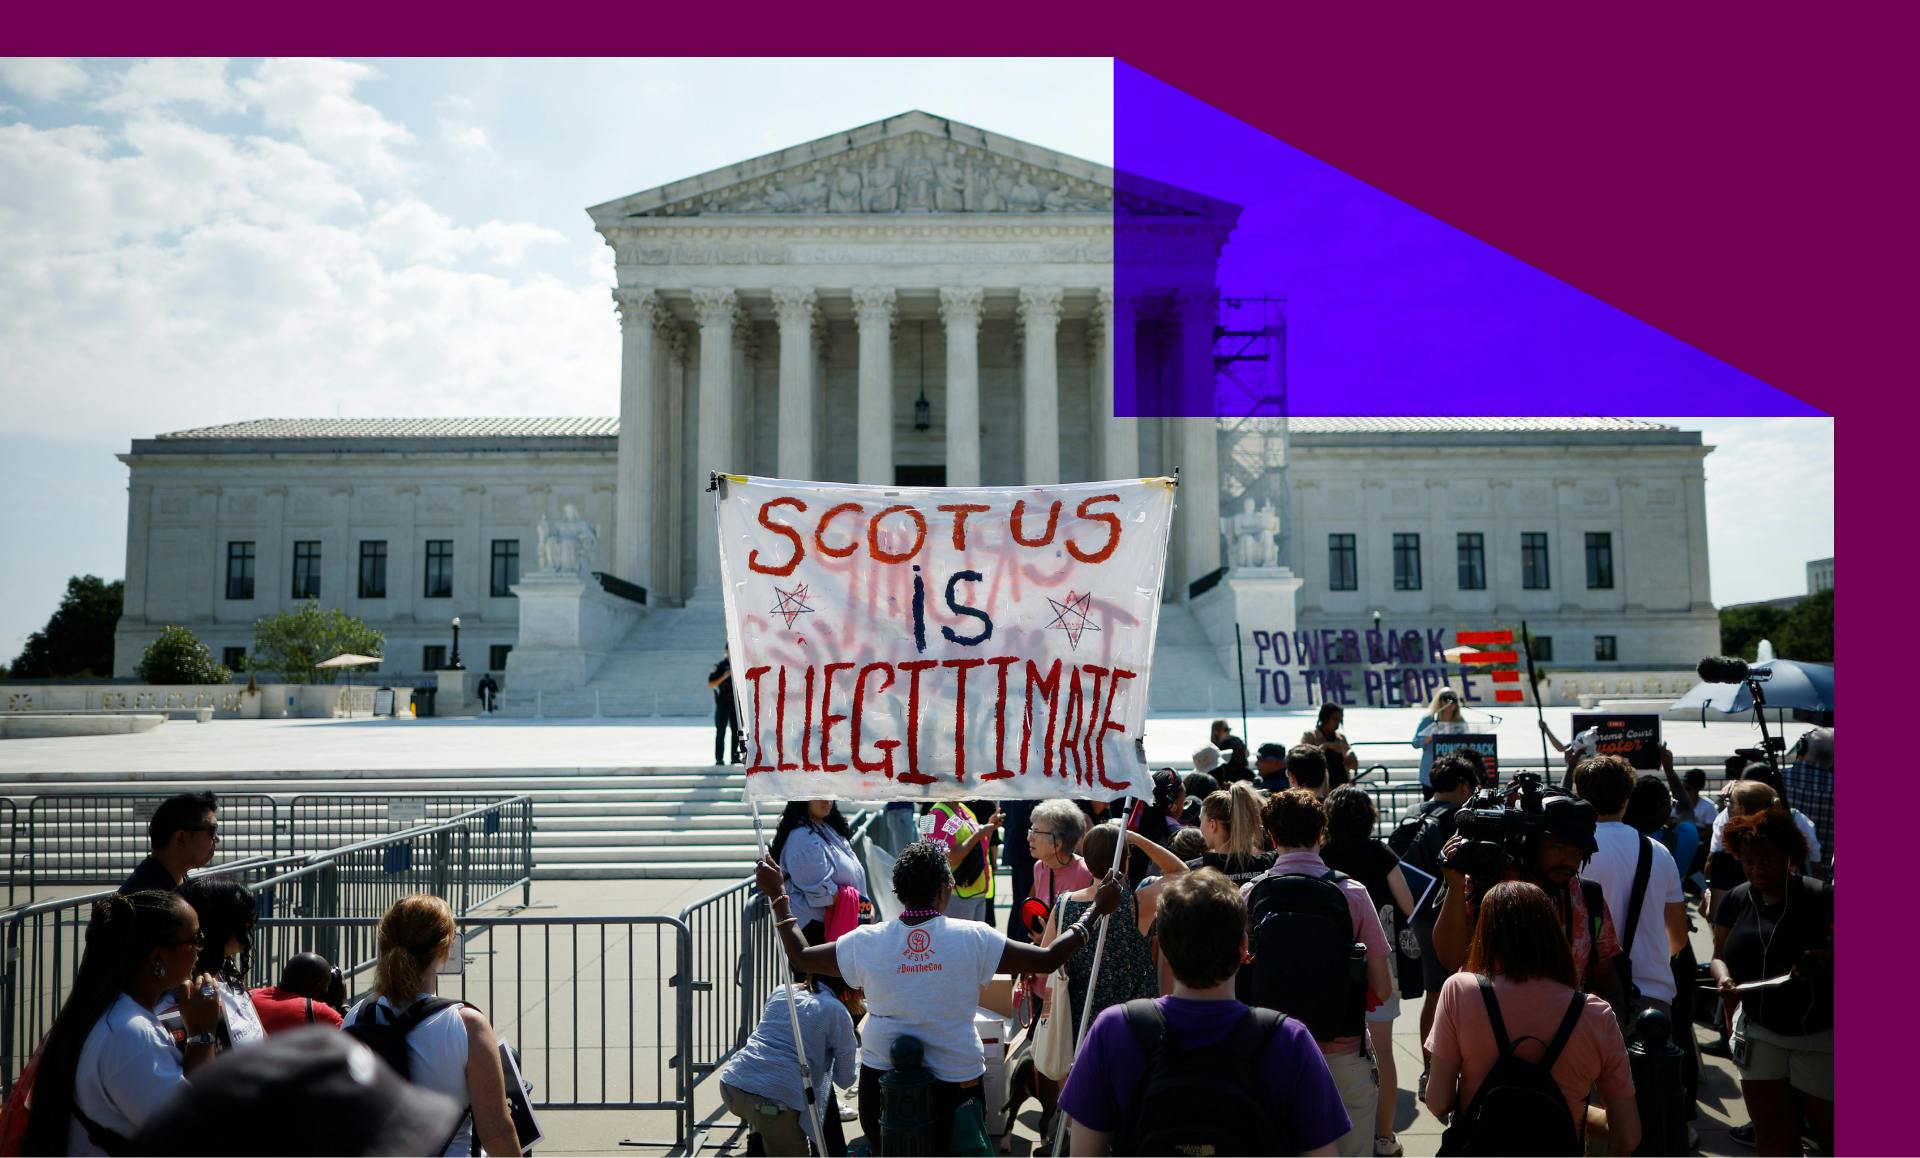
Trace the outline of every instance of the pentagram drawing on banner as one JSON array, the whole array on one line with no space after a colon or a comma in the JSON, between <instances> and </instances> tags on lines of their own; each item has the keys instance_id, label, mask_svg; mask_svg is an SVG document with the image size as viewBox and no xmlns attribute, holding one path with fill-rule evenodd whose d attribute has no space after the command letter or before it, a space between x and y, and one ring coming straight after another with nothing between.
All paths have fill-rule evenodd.
<instances>
[{"instance_id":1,"label":"pentagram drawing on banner","mask_svg":"<svg viewBox=\"0 0 1920 1158\"><path fill-rule=\"evenodd\" d=\"M807 585L803 583L791 591L775 587L777 599L771 613L784 619L787 627L791 629L795 621L800 615L814 613L816 609L812 608L806 601L809 593Z\"/></svg>"},{"instance_id":2,"label":"pentagram drawing on banner","mask_svg":"<svg viewBox=\"0 0 1920 1158\"><path fill-rule=\"evenodd\" d=\"M1064 601L1047 598L1056 613L1053 620L1046 626L1048 630L1058 629L1064 631L1067 635L1071 649L1076 650L1082 634L1088 631L1098 632L1102 629L1088 618L1091 593L1077 594L1070 589Z\"/></svg>"}]
</instances>

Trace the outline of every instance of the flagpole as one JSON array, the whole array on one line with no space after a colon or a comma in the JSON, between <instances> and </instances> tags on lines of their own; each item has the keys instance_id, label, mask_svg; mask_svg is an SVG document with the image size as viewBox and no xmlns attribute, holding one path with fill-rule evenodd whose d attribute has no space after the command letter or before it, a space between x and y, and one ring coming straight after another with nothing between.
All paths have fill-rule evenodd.
<instances>
[{"instance_id":1,"label":"flagpole","mask_svg":"<svg viewBox=\"0 0 1920 1158\"><path fill-rule=\"evenodd\" d=\"M1553 775L1548 747L1547 733L1544 721L1544 712L1540 697L1538 681L1535 671L1531 649L1531 638L1524 619L1521 623L1521 642L1526 661L1529 684L1531 688L1540 730L1543 755L1543 776L1550 780ZM1573 740L1569 737L1569 744Z\"/></svg>"},{"instance_id":2,"label":"flagpole","mask_svg":"<svg viewBox=\"0 0 1920 1158\"><path fill-rule=\"evenodd\" d=\"M824 1156L827 1152L823 1139L822 1125L816 1110L817 1098L805 1049L797 1009L795 991L800 976L782 950L782 958L787 960L791 979L785 988L786 1002L794 1044L794 1049L806 1098L805 1116L808 1138L815 1148L815 1154ZM749 798L761 859L767 858L768 849L757 799ZM774 929L776 946L781 943L778 923Z\"/></svg>"},{"instance_id":3,"label":"flagpole","mask_svg":"<svg viewBox=\"0 0 1920 1158\"><path fill-rule=\"evenodd\" d=\"M1076 1060L1090 1023L1093 1006L1093 1000L1101 967L1111 914L1100 918L1100 928L1096 937L1084 1004L1074 1039L1073 1055ZM1124 888L1127 858L1131 849L1127 839L1130 817L1123 821L1118 852L1117 871ZM1050 1154L1060 1154L1065 1133L1066 1115L1065 1110L1057 1108L1054 1137ZM1068 1015L1071 1019L1071 993L1066 994ZM1128 813L1130 814L1136 799L1128 796ZM1094 886L1097 892L1100 882L1096 881ZM1062 995L1055 993L1055 1001Z\"/></svg>"}]
</instances>

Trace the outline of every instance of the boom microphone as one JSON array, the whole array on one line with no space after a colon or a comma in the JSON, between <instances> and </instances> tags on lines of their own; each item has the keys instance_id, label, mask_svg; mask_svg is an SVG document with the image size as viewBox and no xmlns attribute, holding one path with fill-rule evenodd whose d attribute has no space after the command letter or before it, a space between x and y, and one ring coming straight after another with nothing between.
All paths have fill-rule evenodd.
<instances>
[{"instance_id":1,"label":"boom microphone","mask_svg":"<svg viewBox=\"0 0 1920 1158\"><path fill-rule=\"evenodd\" d=\"M1697 674L1703 682L1721 684L1744 684L1749 680L1750 668L1746 661L1737 657L1717 656L1702 659L1697 666Z\"/></svg>"}]
</instances>

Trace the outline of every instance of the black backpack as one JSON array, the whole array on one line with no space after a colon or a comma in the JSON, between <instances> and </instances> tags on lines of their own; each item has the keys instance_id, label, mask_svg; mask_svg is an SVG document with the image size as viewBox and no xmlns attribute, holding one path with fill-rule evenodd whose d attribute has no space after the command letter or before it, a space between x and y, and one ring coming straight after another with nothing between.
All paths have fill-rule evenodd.
<instances>
[{"instance_id":1,"label":"black backpack","mask_svg":"<svg viewBox=\"0 0 1920 1158\"><path fill-rule=\"evenodd\" d=\"M1269 1009L1249 1009L1223 1042L1203 1048L1185 1048L1168 1036L1165 1019L1155 998L1130 1000L1124 1007L1125 1020L1145 1058L1145 1068L1111 1152L1117 1155L1160 1155L1177 1154L1250 1155L1272 1153L1284 1133L1284 1123L1274 1120L1272 1095L1260 1086L1260 1062L1286 1016Z\"/></svg>"},{"instance_id":2,"label":"black backpack","mask_svg":"<svg viewBox=\"0 0 1920 1158\"><path fill-rule=\"evenodd\" d=\"M468 1003L445 997L421 997L405 1009L384 1019L376 1015L382 1008L376 1000L368 1000L353 1021L343 1028L385 1061L401 1078L411 1081L411 1063L407 1042L408 1036L426 1020L447 1008Z\"/></svg>"},{"instance_id":3,"label":"black backpack","mask_svg":"<svg viewBox=\"0 0 1920 1158\"><path fill-rule=\"evenodd\" d=\"M1330 869L1320 876L1292 873L1263 877L1255 883L1248 898L1252 966L1239 971L1236 993L1247 1004L1280 1011L1303 1022L1319 1042L1365 1033L1366 993L1365 947L1354 938L1352 913L1340 883L1346 875Z\"/></svg>"},{"instance_id":4,"label":"black backpack","mask_svg":"<svg viewBox=\"0 0 1920 1158\"><path fill-rule=\"evenodd\" d=\"M1579 1155L1584 1153L1583 1136L1573 1120L1564 1094L1552 1075L1552 1069L1577 1026L1587 995L1576 990L1566 1013L1540 1061L1532 1063L1515 1056L1514 1044L1508 1037L1492 982L1482 975L1477 981L1500 1055L1479 1088L1472 1103L1456 1115L1443 1134L1439 1155Z\"/></svg>"}]
</instances>

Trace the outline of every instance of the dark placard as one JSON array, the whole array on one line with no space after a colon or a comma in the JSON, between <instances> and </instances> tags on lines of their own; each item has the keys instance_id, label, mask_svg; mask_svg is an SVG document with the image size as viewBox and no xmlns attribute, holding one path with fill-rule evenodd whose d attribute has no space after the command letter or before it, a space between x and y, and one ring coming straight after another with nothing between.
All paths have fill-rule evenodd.
<instances>
[{"instance_id":1,"label":"dark placard","mask_svg":"<svg viewBox=\"0 0 1920 1158\"><path fill-rule=\"evenodd\" d=\"M1660 770L1661 719L1655 714L1573 713L1571 725L1575 736L1590 728L1596 729L1597 754L1623 756L1638 770Z\"/></svg>"},{"instance_id":2,"label":"dark placard","mask_svg":"<svg viewBox=\"0 0 1920 1158\"><path fill-rule=\"evenodd\" d=\"M1437 734L1431 736L1430 744L1435 762L1458 749L1473 749L1481 756L1483 764L1483 784L1494 785L1499 783L1499 773L1497 759L1498 737L1491 733L1456 733L1443 735Z\"/></svg>"}]
</instances>

